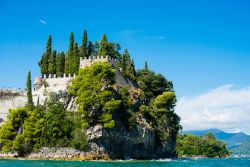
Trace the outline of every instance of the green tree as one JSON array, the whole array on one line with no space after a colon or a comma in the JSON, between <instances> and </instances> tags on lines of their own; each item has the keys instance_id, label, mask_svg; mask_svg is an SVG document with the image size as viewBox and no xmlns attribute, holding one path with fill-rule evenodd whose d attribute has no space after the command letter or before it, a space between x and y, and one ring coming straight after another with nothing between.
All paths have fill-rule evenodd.
<instances>
[{"instance_id":1,"label":"green tree","mask_svg":"<svg viewBox=\"0 0 250 167\"><path fill-rule=\"evenodd\" d=\"M148 71L149 70L147 61L145 61L144 70Z\"/></svg>"},{"instance_id":2,"label":"green tree","mask_svg":"<svg viewBox=\"0 0 250 167\"><path fill-rule=\"evenodd\" d=\"M17 134L21 134L23 129L24 122L27 117L27 109L23 108L18 108L16 109L11 109L9 110L9 114L6 121L5 121L1 127L0 132L0 142L2 146L2 151L7 152L15 150L14 144L14 140L15 140Z\"/></svg>"},{"instance_id":3,"label":"green tree","mask_svg":"<svg viewBox=\"0 0 250 167\"><path fill-rule=\"evenodd\" d=\"M98 41L97 40L94 44L94 50L93 55L96 56L100 53L99 52L100 45Z\"/></svg>"},{"instance_id":4,"label":"green tree","mask_svg":"<svg viewBox=\"0 0 250 167\"><path fill-rule=\"evenodd\" d=\"M90 41L88 43L88 48L87 49L88 53L88 57L94 55L95 55L95 48L94 44Z\"/></svg>"},{"instance_id":5,"label":"green tree","mask_svg":"<svg viewBox=\"0 0 250 167\"><path fill-rule=\"evenodd\" d=\"M67 120L67 115L66 111L64 107L60 102L56 102L52 100L47 103L47 112L45 116L45 121L44 134L42 135L44 138L45 146L51 146L64 147L68 145L69 143L69 137L70 139L72 128L71 130L72 124L72 123L68 118Z\"/></svg>"},{"instance_id":6,"label":"green tree","mask_svg":"<svg viewBox=\"0 0 250 167\"><path fill-rule=\"evenodd\" d=\"M62 77L64 73L65 63L65 55L63 51L62 53L58 53L57 55L57 59L56 64L57 62L56 67L56 72L57 76L58 76Z\"/></svg>"},{"instance_id":7,"label":"green tree","mask_svg":"<svg viewBox=\"0 0 250 167\"><path fill-rule=\"evenodd\" d=\"M78 106L78 111L84 115L84 126L90 126L94 125L98 123L103 123L104 127L111 128L115 125L113 118L113 114L120 106L121 101L116 99L116 91L111 87L115 83L114 78L115 74L115 70L107 63L96 63L91 66L81 69L79 74L77 78L73 79L72 84L69 89L69 94L76 96L76 102Z\"/></svg>"},{"instance_id":8,"label":"green tree","mask_svg":"<svg viewBox=\"0 0 250 167\"><path fill-rule=\"evenodd\" d=\"M128 77L135 80L136 78L136 74L135 67L133 59L132 61L130 55L127 49L125 49L123 56L122 54L120 65L121 63L120 67L121 66L123 73L124 76L127 77Z\"/></svg>"},{"instance_id":9,"label":"green tree","mask_svg":"<svg viewBox=\"0 0 250 167\"><path fill-rule=\"evenodd\" d=\"M54 50L51 55L51 56L49 64L49 69L48 70L49 74L56 74L56 58L57 52L58 51Z\"/></svg>"},{"instance_id":10,"label":"green tree","mask_svg":"<svg viewBox=\"0 0 250 167\"><path fill-rule=\"evenodd\" d=\"M100 43L99 52L98 52L100 56L104 56L108 55L108 50L109 44L107 39L106 34L104 34L101 39Z\"/></svg>"},{"instance_id":11,"label":"green tree","mask_svg":"<svg viewBox=\"0 0 250 167\"><path fill-rule=\"evenodd\" d=\"M79 63L80 59L79 55L78 44L76 43L75 42L73 55L72 66L72 70L71 74L78 74L79 68Z\"/></svg>"},{"instance_id":12,"label":"green tree","mask_svg":"<svg viewBox=\"0 0 250 167\"><path fill-rule=\"evenodd\" d=\"M30 151L34 149L35 150L39 149L42 145L44 141L44 140L42 137L43 133L44 135L45 121L45 113L43 110L43 108L37 107L31 112L29 110L28 114L28 118L24 121L24 130L23 134L25 138L25 144L28 149Z\"/></svg>"},{"instance_id":13,"label":"green tree","mask_svg":"<svg viewBox=\"0 0 250 167\"><path fill-rule=\"evenodd\" d=\"M190 157L194 155L199 156L203 156L212 158L215 157L225 157L231 154L230 153L227 149L225 143L216 139L213 134L206 134L203 136L194 136L190 134L179 134L177 138L176 152L179 157L186 156L190 156Z\"/></svg>"},{"instance_id":14,"label":"green tree","mask_svg":"<svg viewBox=\"0 0 250 167\"><path fill-rule=\"evenodd\" d=\"M119 51L121 47L120 46L120 45L115 43L109 42L107 48L107 55L108 55L112 58L116 58L120 57L120 55Z\"/></svg>"},{"instance_id":15,"label":"green tree","mask_svg":"<svg viewBox=\"0 0 250 167\"><path fill-rule=\"evenodd\" d=\"M84 132L79 128L78 128L74 130L73 133L73 139L71 140L71 144L75 149L85 151L87 149L88 145L87 137L86 136Z\"/></svg>"},{"instance_id":16,"label":"green tree","mask_svg":"<svg viewBox=\"0 0 250 167\"><path fill-rule=\"evenodd\" d=\"M173 91L173 86L172 82L167 80L165 77L160 74L156 74L152 71L148 70L138 70L137 73L137 80L139 84L139 86L142 91L141 97L142 97L145 103L149 103L152 99L156 98L157 96L161 94L165 91Z\"/></svg>"},{"instance_id":17,"label":"green tree","mask_svg":"<svg viewBox=\"0 0 250 167\"><path fill-rule=\"evenodd\" d=\"M88 56L88 43L87 32L85 29L83 35L82 40L82 44L80 48L80 57L82 57L83 58Z\"/></svg>"},{"instance_id":18,"label":"green tree","mask_svg":"<svg viewBox=\"0 0 250 167\"><path fill-rule=\"evenodd\" d=\"M179 129L180 131L181 127L179 124L180 122L180 118L178 115L174 113L174 109L176 102L176 96L174 92L162 92L164 93L156 97L152 104L153 114L155 118L156 122L156 126L155 126L157 130L158 136L162 143L165 143L169 141L170 140L174 140L175 142Z\"/></svg>"},{"instance_id":19,"label":"green tree","mask_svg":"<svg viewBox=\"0 0 250 167\"><path fill-rule=\"evenodd\" d=\"M44 52L42 58L40 59L39 64L41 71L42 76L44 74L48 74L49 72L49 65L52 52L52 38L50 34L47 41L46 50L45 54Z\"/></svg>"},{"instance_id":20,"label":"green tree","mask_svg":"<svg viewBox=\"0 0 250 167\"><path fill-rule=\"evenodd\" d=\"M65 60L65 73L70 74L74 74L74 65L73 67L72 63L74 60L74 44L75 46L74 39L74 35L71 31L70 36L70 42L69 47Z\"/></svg>"},{"instance_id":21,"label":"green tree","mask_svg":"<svg viewBox=\"0 0 250 167\"><path fill-rule=\"evenodd\" d=\"M32 109L34 105L32 95L32 88L31 77L31 73L29 70L27 77L26 83L27 95L28 103L27 104L28 108L32 110Z\"/></svg>"}]
</instances>

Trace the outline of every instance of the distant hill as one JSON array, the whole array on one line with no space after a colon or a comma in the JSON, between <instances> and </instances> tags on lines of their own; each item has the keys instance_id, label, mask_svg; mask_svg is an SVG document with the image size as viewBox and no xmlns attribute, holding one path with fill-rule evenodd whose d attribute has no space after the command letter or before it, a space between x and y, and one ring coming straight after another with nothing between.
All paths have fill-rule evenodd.
<instances>
[{"instance_id":1,"label":"distant hill","mask_svg":"<svg viewBox=\"0 0 250 167\"><path fill-rule=\"evenodd\" d=\"M192 134L197 136L201 136L205 134L210 133L214 134L217 139L224 141L227 145L228 148L233 151L234 154L249 154L250 156L250 136L242 132L238 133L229 133L222 131L218 129L209 129L207 130L194 130L184 131L181 133L188 134Z\"/></svg>"}]
</instances>

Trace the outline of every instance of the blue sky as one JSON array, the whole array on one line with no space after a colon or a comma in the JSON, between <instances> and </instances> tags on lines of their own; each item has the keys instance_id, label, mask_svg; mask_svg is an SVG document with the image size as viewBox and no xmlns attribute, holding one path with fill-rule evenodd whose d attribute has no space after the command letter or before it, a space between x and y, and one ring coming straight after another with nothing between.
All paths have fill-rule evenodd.
<instances>
[{"instance_id":1,"label":"blue sky","mask_svg":"<svg viewBox=\"0 0 250 167\"><path fill-rule=\"evenodd\" d=\"M69 43L69 32L74 32L76 40L80 43L83 30L87 29L90 40L95 41L100 39L102 34L106 33L110 41L120 43L123 49L127 48L134 59L137 68L143 67L144 61L147 60L151 69L157 72L165 75L168 79L173 81L178 98L194 96L198 96L224 85L234 85L234 89L239 90L250 87L250 2L246 0L191 0L187 1L181 0L172 1L162 0L125 0L121 1L113 0L99 1L95 0L83 1L42 0L32 1L6 1L0 1L0 19L1 23L0 30L0 87L25 87L26 74L30 68L33 76L39 76L39 71L38 62L44 50L48 35L51 34L53 39L53 48L59 51L66 51Z\"/></svg>"}]
</instances>

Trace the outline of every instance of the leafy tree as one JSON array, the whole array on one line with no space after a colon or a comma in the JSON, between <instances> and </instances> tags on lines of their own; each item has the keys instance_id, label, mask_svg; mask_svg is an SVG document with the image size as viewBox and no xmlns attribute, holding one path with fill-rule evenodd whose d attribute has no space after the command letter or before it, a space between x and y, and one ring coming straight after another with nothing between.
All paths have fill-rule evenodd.
<instances>
[{"instance_id":1,"label":"leafy tree","mask_svg":"<svg viewBox=\"0 0 250 167\"><path fill-rule=\"evenodd\" d=\"M9 114L7 119L3 124L0 130L0 142L2 146L2 151L6 152L15 150L14 144L14 140L15 140L17 134L21 134L22 132L23 127L25 119L27 118L27 110L24 108L18 108L16 109L11 109L9 110Z\"/></svg>"},{"instance_id":2,"label":"leafy tree","mask_svg":"<svg viewBox=\"0 0 250 167\"><path fill-rule=\"evenodd\" d=\"M79 128L78 128L74 130L73 133L73 139L71 140L71 144L75 149L85 151L87 149L88 145L87 137L86 136L84 132Z\"/></svg>"},{"instance_id":3,"label":"leafy tree","mask_svg":"<svg viewBox=\"0 0 250 167\"><path fill-rule=\"evenodd\" d=\"M66 111L61 103L57 102L48 102L47 105L47 112L45 116L45 123L44 134L43 134L45 141L44 141L46 146L54 146L63 147L68 145L69 143L70 134L72 129L71 128L71 121L67 119Z\"/></svg>"},{"instance_id":4,"label":"leafy tree","mask_svg":"<svg viewBox=\"0 0 250 167\"><path fill-rule=\"evenodd\" d=\"M32 93L32 88L31 77L31 73L29 70L27 77L26 85L27 93L27 97L28 101L27 105L32 111L33 106L34 106L33 102Z\"/></svg>"},{"instance_id":5,"label":"leafy tree","mask_svg":"<svg viewBox=\"0 0 250 167\"><path fill-rule=\"evenodd\" d=\"M82 40L82 44L80 48L80 57L82 57L83 58L88 56L88 43L87 32L85 29L83 35Z\"/></svg>"},{"instance_id":6,"label":"leafy tree","mask_svg":"<svg viewBox=\"0 0 250 167\"><path fill-rule=\"evenodd\" d=\"M45 114L42 107L37 107L31 112L30 110L28 113L28 118L25 120L24 125L24 131L23 135L25 138L24 142L27 144L25 144L29 149L27 150L31 150L35 149L35 150L39 149L44 141L44 140L42 137L43 133L44 135L45 119Z\"/></svg>"},{"instance_id":7,"label":"leafy tree","mask_svg":"<svg viewBox=\"0 0 250 167\"><path fill-rule=\"evenodd\" d=\"M109 44L105 33L102 37L100 42L99 53L100 56L104 56L108 55L108 50Z\"/></svg>"},{"instance_id":8,"label":"leafy tree","mask_svg":"<svg viewBox=\"0 0 250 167\"><path fill-rule=\"evenodd\" d=\"M177 140L177 142L176 151L179 157L184 156L194 156L192 155L201 156L199 155L212 158L215 157L225 157L229 155L230 155L230 153L226 148L226 146L224 142L217 140L216 139L213 134L207 134L203 136L194 136L190 134L179 134Z\"/></svg>"},{"instance_id":9,"label":"leafy tree","mask_svg":"<svg viewBox=\"0 0 250 167\"><path fill-rule=\"evenodd\" d=\"M170 139L172 140L176 140L176 139L178 132L181 128L180 124L179 126L180 118L177 114L174 113L174 109L176 102L176 96L174 92L163 92L163 94L156 97L152 104L153 114L155 118L156 122L155 123L159 139L164 143Z\"/></svg>"},{"instance_id":10,"label":"leafy tree","mask_svg":"<svg viewBox=\"0 0 250 167\"><path fill-rule=\"evenodd\" d=\"M115 97L116 97L115 92L112 86L114 84L114 80L115 70L107 63L96 63L91 66L81 69L79 74L77 78L73 79L71 87L69 89L69 93L72 95L77 96L76 101L78 105L78 111L84 115L85 124L86 126L90 125L94 125L98 123L103 123L105 127L109 127L110 128L114 126L114 122L112 116L114 111L118 109L120 104L120 100L116 100Z\"/></svg>"},{"instance_id":11,"label":"leafy tree","mask_svg":"<svg viewBox=\"0 0 250 167\"><path fill-rule=\"evenodd\" d=\"M148 70L138 70L137 73L137 75L139 86L142 91L142 95L141 95L144 100L145 103L148 103L153 99L164 92L165 91L173 91L173 86L171 81L169 81L164 77L160 74L156 74L152 71Z\"/></svg>"},{"instance_id":12,"label":"leafy tree","mask_svg":"<svg viewBox=\"0 0 250 167\"><path fill-rule=\"evenodd\" d=\"M49 35L46 48L46 52L43 55L40 61L39 60L39 65L41 69L41 73L42 75L44 74L48 74L49 72L49 64L52 52L52 39L51 35Z\"/></svg>"}]
</instances>

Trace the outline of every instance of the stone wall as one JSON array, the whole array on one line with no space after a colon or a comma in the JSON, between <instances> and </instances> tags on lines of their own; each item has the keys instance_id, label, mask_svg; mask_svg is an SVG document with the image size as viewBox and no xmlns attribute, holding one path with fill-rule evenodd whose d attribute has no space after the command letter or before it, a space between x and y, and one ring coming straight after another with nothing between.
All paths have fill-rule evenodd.
<instances>
[{"instance_id":1,"label":"stone wall","mask_svg":"<svg viewBox=\"0 0 250 167\"><path fill-rule=\"evenodd\" d=\"M0 126L2 122L5 121L8 115L9 111L9 109L11 109L19 107L24 107L24 106L26 102L26 92L24 90L8 89L0 89Z\"/></svg>"}]
</instances>

